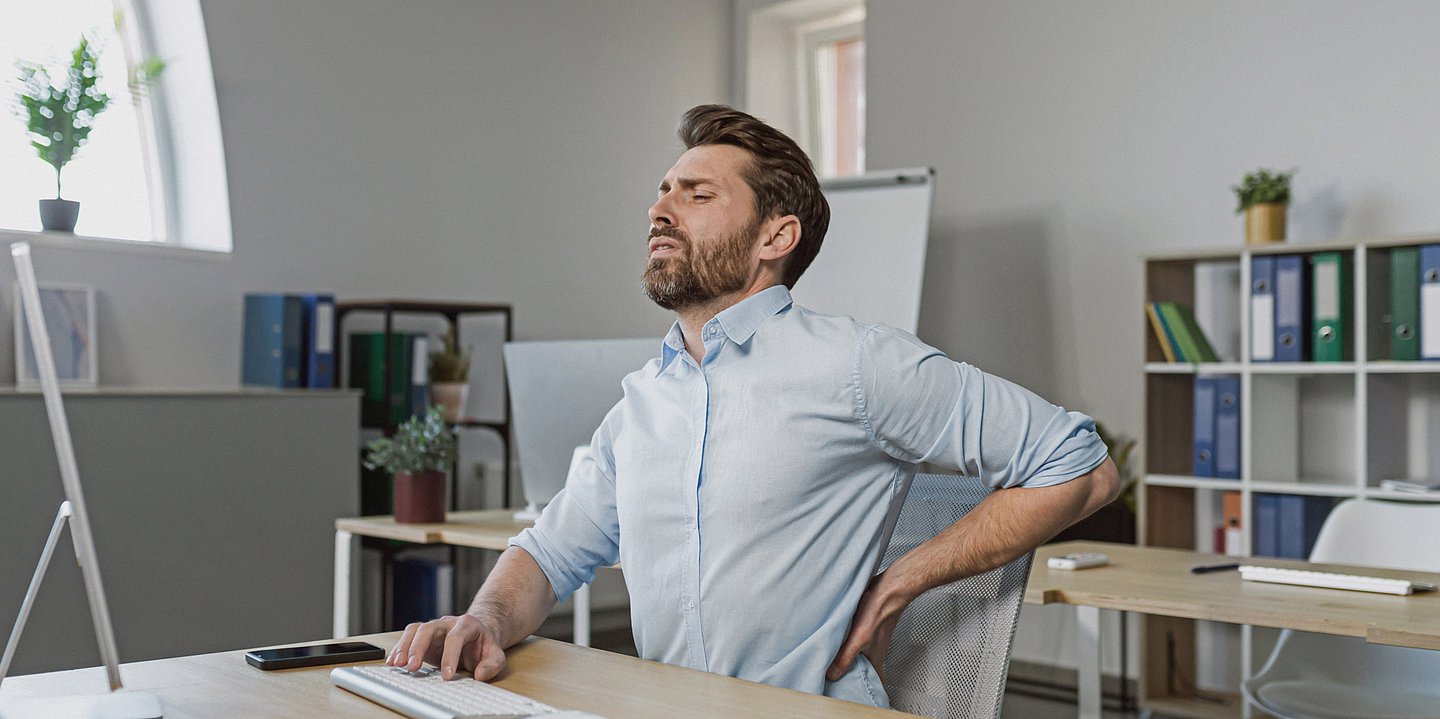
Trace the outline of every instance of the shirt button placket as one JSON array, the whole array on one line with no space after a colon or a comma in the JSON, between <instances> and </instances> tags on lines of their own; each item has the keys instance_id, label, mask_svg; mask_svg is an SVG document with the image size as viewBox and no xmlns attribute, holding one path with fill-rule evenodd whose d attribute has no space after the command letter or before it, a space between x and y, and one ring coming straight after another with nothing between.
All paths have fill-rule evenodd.
<instances>
[{"instance_id":1,"label":"shirt button placket","mask_svg":"<svg viewBox=\"0 0 1440 719\"><path fill-rule=\"evenodd\" d=\"M697 375L696 400L695 409L697 413L696 424L699 428L693 467L691 492L693 500L687 508L687 530L691 564L686 595L682 599L682 607L691 649L693 669L708 670L708 665L701 619L697 604L700 593L700 565L703 546L699 519L700 509L700 491L704 473L704 456L708 435L709 388L706 368L702 364ZM719 331L717 324L713 321L707 325L704 333L708 340L716 336Z\"/></svg>"}]
</instances>

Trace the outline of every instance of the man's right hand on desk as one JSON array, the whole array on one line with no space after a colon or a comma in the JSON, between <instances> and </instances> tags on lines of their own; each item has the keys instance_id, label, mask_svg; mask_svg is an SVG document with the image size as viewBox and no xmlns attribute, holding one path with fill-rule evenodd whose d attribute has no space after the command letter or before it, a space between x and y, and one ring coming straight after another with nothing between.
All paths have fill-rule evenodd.
<instances>
[{"instance_id":1,"label":"man's right hand on desk","mask_svg":"<svg viewBox=\"0 0 1440 719\"><path fill-rule=\"evenodd\" d=\"M470 613L458 616L448 616L422 623L413 623L407 626L399 641L387 657L386 665L401 666L412 672L418 671L425 662L438 666L445 681L452 679L462 670L480 681L487 681L500 673L505 664L504 650L495 631L485 622Z\"/></svg>"},{"instance_id":2,"label":"man's right hand on desk","mask_svg":"<svg viewBox=\"0 0 1440 719\"><path fill-rule=\"evenodd\" d=\"M387 665L404 667L410 671L418 671L424 662L438 666L444 679L451 680L461 671L472 674L476 680L487 681L498 675L505 666L504 650L537 630L556 601L553 589L539 566L526 551L513 546L502 554L473 601L467 613L409 625L387 658Z\"/></svg>"}]
</instances>

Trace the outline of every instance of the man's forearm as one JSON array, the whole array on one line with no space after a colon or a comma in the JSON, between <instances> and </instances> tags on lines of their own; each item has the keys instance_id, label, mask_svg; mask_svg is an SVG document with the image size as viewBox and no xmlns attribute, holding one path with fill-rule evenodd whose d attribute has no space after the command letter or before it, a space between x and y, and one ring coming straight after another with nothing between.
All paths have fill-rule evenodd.
<instances>
[{"instance_id":1,"label":"man's forearm","mask_svg":"<svg viewBox=\"0 0 1440 719\"><path fill-rule=\"evenodd\" d=\"M995 491L955 524L895 561L882 579L887 588L909 600L930 589L1001 566L1048 540L1063 529L1112 501L1120 490L1114 463L1108 459L1087 474L1062 484L1039 488L1018 488Z\"/></svg>"},{"instance_id":2,"label":"man's forearm","mask_svg":"<svg viewBox=\"0 0 1440 719\"><path fill-rule=\"evenodd\" d=\"M472 602L467 613L479 619L489 627L502 647L508 648L533 633L541 624L556 602L554 591L548 579L530 554L516 547L511 547L503 553Z\"/></svg>"}]
</instances>

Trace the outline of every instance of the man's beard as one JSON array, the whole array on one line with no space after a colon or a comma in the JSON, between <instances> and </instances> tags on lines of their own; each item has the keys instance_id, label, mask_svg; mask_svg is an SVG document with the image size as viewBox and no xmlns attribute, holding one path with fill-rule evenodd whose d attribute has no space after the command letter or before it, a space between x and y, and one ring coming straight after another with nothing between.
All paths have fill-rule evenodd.
<instances>
[{"instance_id":1,"label":"man's beard","mask_svg":"<svg viewBox=\"0 0 1440 719\"><path fill-rule=\"evenodd\" d=\"M697 244L684 232L674 228L652 228L649 237L663 236L675 240L681 253L649 260L641 282L647 296L664 309L677 310L704 304L724 295L742 291L750 278L749 257L760 223L754 220L738 232L713 242Z\"/></svg>"}]
</instances>

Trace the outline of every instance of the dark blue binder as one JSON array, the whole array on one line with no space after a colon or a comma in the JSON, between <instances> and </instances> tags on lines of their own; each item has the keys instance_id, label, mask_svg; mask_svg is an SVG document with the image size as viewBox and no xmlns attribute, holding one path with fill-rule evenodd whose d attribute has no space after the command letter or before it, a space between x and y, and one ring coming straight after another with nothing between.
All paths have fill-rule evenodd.
<instances>
[{"instance_id":1,"label":"dark blue binder","mask_svg":"<svg viewBox=\"0 0 1440 719\"><path fill-rule=\"evenodd\" d=\"M392 594L393 598L389 630L403 629L409 623L426 621L453 613L453 565L443 561L422 556L401 555L392 562Z\"/></svg>"},{"instance_id":2,"label":"dark blue binder","mask_svg":"<svg viewBox=\"0 0 1440 719\"><path fill-rule=\"evenodd\" d=\"M1254 510L1252 540L1252 556L1279 556L1279 495L1256 494L1254 498Z\"/></svg>"},{"instance_id":3,"label":"dark blue binder","mask_svg":"<svg viewBox=\"0 0 1440 719\"><path fill-rule=\"evenodd\" d=\"M1306 307L1308 296L1306 284L1306 259L1299 255L1283 255L1275 259L1275 361L1280 362L1300 362L1308 359L1306 348L1308 336L1307 328L1308 322Z\"/></svg>"},{"instance_id":4,"label":"dark blue binder","mask_svg":"<svg viewBox=\"0 0 1440 719\"><path fill-rule=\"evenodd\" d=\"M1317 537L1321 527L1333 504L1330 498L1324 497L1289 495L1278 495L1277 556L1296 559L1307 559Z\"/></svg>"},{"instance_id":5,"label":"dark blue binder","mask_svg":"<svg viewBox=\"0 0 1440 719\"><path fill-rule=\"evenodd\" d=\"M1215 423L1214 476L1218 478L1236 479L1240 478L1240 378L1236 376L1215 377Z\"/></svg>"},{"instance_id":6,"label":"dark blue binder","mask_svg":"<svg viewBox=\"0 0 1440 719\"><path fill-rule=\"evenodd\" d=\"M304 294L300 296L304 309L304 330L302 339L303 345L304 386L311 388L331 388L335 386L334 312L335 302L333 296L325 294Z\"/></svg>"},{"instance_id":7,"label":"dark blue binder","mask_svg":"<svg viewBox=\"0 0 1440 719\"><path fill-rule=\"evenodd\" d=\"M1252 361L1273 361L1275 357L1275 297L1274 293L1275 261L1273 256L1258 256L1251 259L1251 338L1250 351Z\"/></svg>"},{"instance_id":8,"label":"dark blue binder","mask_svg":"<svg viewBox=\"0 0 1440 719\"><path fill-rule=\"evenodd\" d=\"M1425 360L1440 360L1440 244L1421 246L1420 251L1420 263L1421 271L1419 329L1420 327L1420 359Z\"/></svg>"},{"instance_id":9,"label":"dark blue binder","mask_svg":"<svg viewBox=\"0 0 1440 719\"><path fill-rule=\"evenodd\" d=\"M245 295L242 360L242 383L246 385L279 388L292 388L301 386L301 356L303 307L300 298L278 294L250 293Z\"/></svg>"},{"instance_id":10,"label":"dark blue binder","mask_svg":"<svg viewBox=\"0 0 1440 719\"><path fill-rule=\"evenodd\" d=\"M1211 377L1196 377L1194 381L1194 425L1193 432L1192 475L1199 477L1215 477L1216 389L1216 379Z\"/></svg>"}]
</instances>

